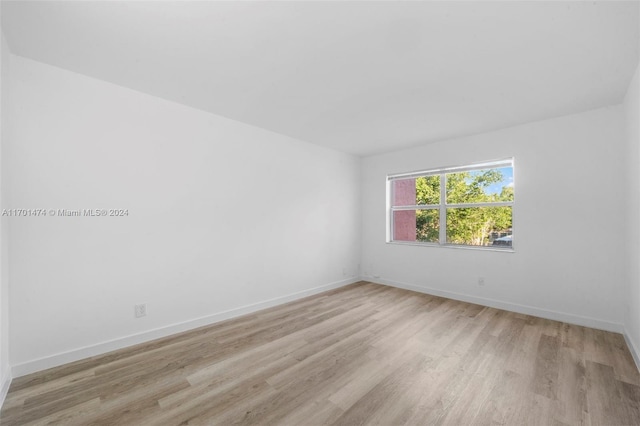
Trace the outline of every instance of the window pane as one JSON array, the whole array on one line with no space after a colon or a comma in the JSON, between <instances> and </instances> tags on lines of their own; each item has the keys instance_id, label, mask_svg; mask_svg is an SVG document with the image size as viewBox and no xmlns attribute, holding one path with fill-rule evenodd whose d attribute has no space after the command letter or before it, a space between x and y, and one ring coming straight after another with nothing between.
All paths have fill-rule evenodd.
<instances>
[{"instance_id":1,"label":"window pane","mask_svg":"<svg viewBox=\"0 0 640 426\"><path fill-rule=\"evenodd\" d=\"M393 237L394 241L412 241L437 243L439 240L439 209L427 209L425 210L415 210L393 211Z\"/></svg>"},{"instance_id":2,"label":"window pane","mask_svg":"<svg viewBox=\"0 0 640 426\"><path fill-rule=\"evenodd\" d=\"M416 213L416 241L438 243L439 241L439 210L435 209L429 209L427 210L418 210Z\"/></svg>"},{"instance_id":3,"label":"window pane","mask_svg":"<svg viewBox=\"0 0 640 426\"><path fill-rule=\"evenodd\" d=\"M440 175L434 176L425 176L416 178L416 205L436 205L440 203Z\"/></svg>"},{"instance_id":4,"label":"window pane","mask_svg":"<svg viewBox=\"0 0 640 426\"><path fill-rule=\"evenodd\" d=\"M392 203L393 206L426 205L435 205L440 203L440 176L423 176L423 177L404 179L399 179L391 181L393 198Z\"/></svg>"},{"instance_id":5,"label":"window pane","mask_svg":"<svg viewBox=\"0 0 640 426\"><path fill-rule=\"evenodd\" d=\"M447 227L446 231L447 239L447 243L465 245L480 246L511 247L512 221L512 207L474 207L470 208L447 208Z\"/></svg>"},{"instance_id":6,"label":"window pane","mask_svg":"<svg viewBox=\"0 0 640 426\"><path fill-rule=\"evenodd\" d=\"M448 204L459 204L492 202L513 201L514 197L513 178L513 167L507 167L451 173L446 175L446 194Z\"/></svg>"}]
</instances>

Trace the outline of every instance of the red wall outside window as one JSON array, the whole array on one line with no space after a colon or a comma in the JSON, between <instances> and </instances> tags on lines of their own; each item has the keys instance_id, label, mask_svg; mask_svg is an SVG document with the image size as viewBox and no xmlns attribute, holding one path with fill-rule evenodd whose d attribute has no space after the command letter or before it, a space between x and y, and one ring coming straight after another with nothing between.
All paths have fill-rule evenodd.
<instances>
[{"instance_id":1,"label":"red wall outside window","mask_svg":"<svg viewBox=\"0 0 640 426\"><path fill-rule=\"evenodd\" d=\"M394 220L393 239L397 241L416 241L416 214L415 210L407 210L405 211L398 211L394 212ZM405 179L393 181L393 206L404 205L414 205L416 202L416 190L415 179Z\"/></svg>"}]
</instances>

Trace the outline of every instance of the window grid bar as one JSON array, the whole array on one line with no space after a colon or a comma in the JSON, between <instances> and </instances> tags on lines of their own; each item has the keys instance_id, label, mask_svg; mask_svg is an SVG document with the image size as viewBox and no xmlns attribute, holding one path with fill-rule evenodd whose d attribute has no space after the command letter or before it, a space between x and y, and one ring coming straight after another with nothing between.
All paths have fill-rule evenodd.
<instances>
[{"instance_id":1,"label":"window grid bar","mask_svg":"<svg viewBox=\"0 0 640 426\"><path fill-rule=\"evenodd\" d=\"M413 205L399 206L395 206L391 207L392 212L393 211L397 211L416 210L425 210L438 209L440 208L440 204L437 204L433 205Z\"/></svg>"},{"instance_id":2,"label":"window grid bar","mask_svg":"<svg viewBox=\"0 0 640 426\"><path fill-rule=\"evenodd\" d=\"M486 207L513 207L513 201L507 202L493 202L477 203L455 204L445 204L444 207L447 208L463 208ZM443 206L439 204L431 204L429 205L414 205L392 206L391 211L423 210L427 210L438 209Z\"/></svg>"},{"instance_id":3,"label":"window grid bar","mask_svg":"<svg viewBox=\"0 0 640 426\"><path fill-rule=\"evenodd\" d=\"M512 207L514 203L510 201L508 202L496 202L476 203L472 203L450 204L444 205L448 208L462 208L485 207Z\"/></svg>"},{"instance_id":4,"label":"window grid bar","mask_svg":"<svg viewBox=\"0 0 640 426\"><path fill-rule=\"evenodd\" d=\"M439 244L443 245L446 244L446 225L447 221L446 200L446 174L442 173L440 176L440 201L439 224Z\"/></svg>"},{"instance_id":5,"label":"window grid bar","mask_svg":"<svg viewBox=\"0 0 640 426\"><path fill-rule=\"evenodd\" d=\"M395 241L394 228L394 222L393 207L390 208L391 212L388 218L389 234L391 241ZM395 198L395 192L394 185L388 179L387 183L389 198L387 201L388 205L392 205Z\"/></svg>"}]
</instances>

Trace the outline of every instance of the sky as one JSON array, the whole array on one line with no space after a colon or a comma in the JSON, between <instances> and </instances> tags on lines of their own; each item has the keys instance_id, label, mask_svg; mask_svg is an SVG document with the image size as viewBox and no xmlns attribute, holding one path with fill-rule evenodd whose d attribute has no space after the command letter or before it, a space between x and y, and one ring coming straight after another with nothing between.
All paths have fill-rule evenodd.
<instances>
[{"instance_id":1,"label":"sky","mask_svg":"<svg viewBox=\"0 0 640 426\"><path fill-rule=\"evenodd\" d=\"M513 167L504 167L498 169L502 174L504 178L503 181L489 186L486 191L489 194L500 194L504 186L513 186Z\"/></svg>"}]
</instances>

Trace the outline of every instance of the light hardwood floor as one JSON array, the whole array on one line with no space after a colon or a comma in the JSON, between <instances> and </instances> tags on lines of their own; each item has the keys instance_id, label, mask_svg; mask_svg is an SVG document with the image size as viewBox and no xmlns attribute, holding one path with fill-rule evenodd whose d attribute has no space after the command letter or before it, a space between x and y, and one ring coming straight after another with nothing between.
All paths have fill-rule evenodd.
<instances>
[{"instance_id":1,"label":"light hardwood floor","mask_svg":"<svg viewBox=\"0 0 640 426\"><path fill-rule=\"evenodd\" d=\"M640 425L640 376L621 335L363 282L243 317L15 379L1 412L0 424L129 425L229 424L302 425L326 424L501 425L578 425Z\"/></svg>"}]
</instances>

